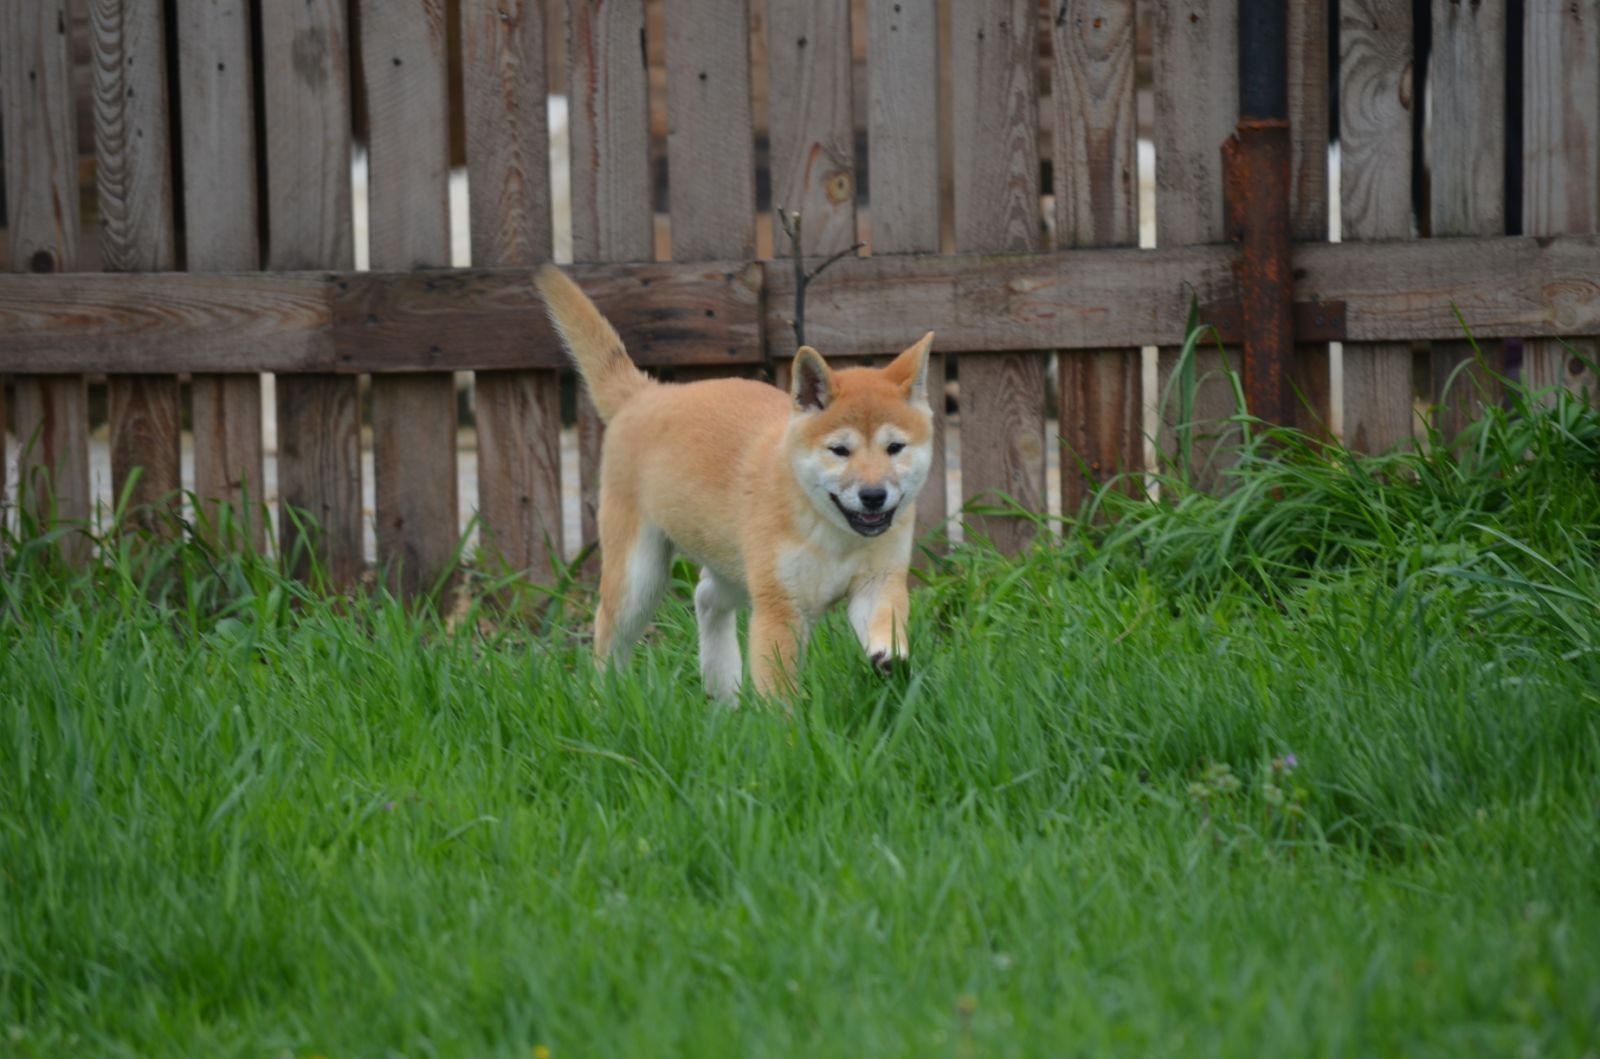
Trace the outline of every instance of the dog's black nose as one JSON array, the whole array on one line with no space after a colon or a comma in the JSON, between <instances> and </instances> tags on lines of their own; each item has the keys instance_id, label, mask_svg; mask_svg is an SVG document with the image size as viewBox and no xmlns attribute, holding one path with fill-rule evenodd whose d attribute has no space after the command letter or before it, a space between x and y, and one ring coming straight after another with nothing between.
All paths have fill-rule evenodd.
<instances>
[{"instance_id":1,"label":"dog's black nose","mask_svg":"<svg viewBox=\"0 0 1600 1059\"><path fill-rule=\"evenodd\" d=\"M888 490L881 487L861 488L858 493L859 499L863 507L869 511L879 511L884 505L888 496Z\"/></svg>"}]
</instances>

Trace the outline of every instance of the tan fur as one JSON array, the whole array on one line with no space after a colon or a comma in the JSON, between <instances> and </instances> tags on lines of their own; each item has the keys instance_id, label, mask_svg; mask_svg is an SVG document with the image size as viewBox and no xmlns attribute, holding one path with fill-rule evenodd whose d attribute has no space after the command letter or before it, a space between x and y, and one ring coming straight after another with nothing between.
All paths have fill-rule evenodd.
<instances>
[{"instance_id":1,"label":"tan fur","mask_svg":"<svg viewBox=\"0 0 1600 1059\"><path fill-rule=\"evenodd\" d=\"M767 694L785 690L811 627L830 604L848 597L852 627L878 665L906 656L907 575L915 523L915 500L931 461L932 425L924 387L931 332L882 370L854 368L833 372L813 349L797 353L791 394L755 381L728 379L673 386L649 379L628 360L615 332L579 289L549 265L537 277L551 314L608 425L602 456L599 516L602 560L601 599L596 618L596 651L605 661L624 655L640 634L662 592L673 547L703 566L695 607L700 621L702 674L709 692L721 698L735 695L741 674L731 616L737 606L751 605L749 666L756 691ZM881 489L894 512L888 529L879 530L869 498ZM844 458L829 451L831 445L850 449ZM862 535L852 518L879 535Z\"/></svg>"},{"instance_id":2,"label":"tan fur","mask_svg":"<svg viewBox=\"0 0 1600 1059\"><path fill-rule=\"evenodd\" d=\"M578 367L601 419L608 422L620 407L639 391L653 385L653 381L633 364L615 330L574 282L559 269L548 267L538 273L536 281L553 323Z\"/></svg>"}]
</instances>

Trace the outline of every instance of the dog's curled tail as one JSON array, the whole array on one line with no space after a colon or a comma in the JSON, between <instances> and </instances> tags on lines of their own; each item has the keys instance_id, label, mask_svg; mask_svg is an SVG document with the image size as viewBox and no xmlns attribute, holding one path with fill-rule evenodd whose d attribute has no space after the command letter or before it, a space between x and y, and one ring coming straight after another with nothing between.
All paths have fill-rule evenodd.
<instances>
[{"instance_id":1,"label":"dog's curled tail","mask_svg":"<svg viewBox=\"0 0 1600 1059\"><path fill-rule=\"evenodd\" d=\"M599 416L607 422L635 395L653 385L654 381L631 361L617 332L580 288L555 265L544 265L537 274L535 282L545 302L548 314L585 382Z\"/></svg>"}]
</instances>

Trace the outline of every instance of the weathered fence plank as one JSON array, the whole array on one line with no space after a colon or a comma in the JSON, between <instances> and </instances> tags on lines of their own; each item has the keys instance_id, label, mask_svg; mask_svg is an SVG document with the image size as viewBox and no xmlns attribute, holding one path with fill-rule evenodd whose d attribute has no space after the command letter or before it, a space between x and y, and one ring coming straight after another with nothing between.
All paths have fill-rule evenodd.
<instances>
[{"instance_id":1,"label":"weathered fence plank","mask_svg":"<svg viewBox=\"0 0 1600 1059\"><path fill-rule=\"evenodd\" d=\"M1191 292L1204 304L1225 301L1237 294L1232 273L1233 247L1215 245L1153 250L1121 248L1006 255L949 255L930 257L879 255L835 264L828 281L808 292L807 335L822 347L850 356L891 352L904 334L916 327L935 329L947 348L971 354L1008 350L1089 349L1176 342L1184 333ZM766 277L769 332L783 327L782 308L792 300L792 279L785 268L772 267Z\"/></svg>"},{"instance_id":2,"label":"weathered fence plank","mask_svg":"<svg viewBox=\"0 0 1600 1059\"><path fill-rule=\"evenodd\" d=\"M772 148L771 165L774 205L802 213L805 254L828 256L856 242L856 180L854 147L850 0L813 0L809 3L773 3L768 6L769 122ZM775 211L773 216L775 256L785 256L790 250Z\"/></svg>"},{"instance_id":3,"label":"weathered fence plank","mask_svg":"<svg viewBox=\"0 0 1600 1059\"><path fill-rule=\"evenodd\" d=\"M850 0L821 0L811 4L768 4L758 9L765 17L768 81L768 124L771 140L772 225L773 257L792 258L793 252L779 210L801 214L803 253L808 257L826 258L856 243L854 128ZM790 365L780 359L773 364L774 383L783 388L790 386Z\"/></svg>"},{"instance_id":4,"label":"weathered fence plank","mask_svg":"<svg viewBox=\"0 0 1600 1059\"><path fill-rule=\"evenodd\" d=\"M1600 222L1600 5L1591 0L1527 0L1524 73L1523 229L1533 236L1592 233ZM1564 386L1574 391L1600 392L1592 369L1598 346L1592 338L1568 339L1571 350L1558 341L1531 340L1525 345L1523 380L1536 390Z\"/></svg>"},{"instance_id":5,"label":"weathered fence plank","mask_svg":"<svg viewBox=\"0 0 1600 1059\"><path fill-rule=\"evenodd\" d=\"M551 258L551 232L544 3L540 0L462 0L461 15L467 160L469 172L471 236L475 264L530 267ZM560 374L550 369L535 371L479 372L475 379L479 498L487 548L509 566L542 583L553 578L552 559L560 560L563 540L560 465Z\"/></svg>"},{"instance_id":6,"label":"weathered fence plank","mask_svg":"<svg viewBox=\"0 0 1600 1059\"><path fill-rule=\"evenodd\" d=\"M793 252L779 209L801 214L804 256L825 259L856 244L854 117L850 0L823 0L809 5L773 3L756 9L764 15L768 80L768 124L771 140L770 170L773 199L771 220L774 258L792 258ZM791 364L779 358L772 365L773 382L783 389L789 388Z\"/></svg>"},{"instance_id":7,"label":"weathered fence plank","mask_svg":"<svg viewBox=\"0 0 1600 1059\"><path fill-rule=\"evenodd\" d=\"M1289 107L1291 138L1291 236L1298 241L1326 240L1329 235L1329 115L1328 0L1299 0L1288 5ZM1300 343L1295 350L1290 377L1297 393L1292 407L1293 423L1312 434L1331 434L1332 406L1330 349L1326 343Z\"/></svg>"},{"instance_id":8,"label":"weathered fence plank","mask_svg":"<svg viewBox=\"0 0 1600 1059\"><path fill-rule=\"evenodd\" d=\"M1427 125L1429 152L1431 235L1436 238L1495 235L1504 232L1506 0L1467 4L1451 0L1433 0L1432 49L1429 74L1430 120ZM1497 343L1481 348L1483 363L1477 363L1469 342L1434 342L1430 355L1431 398L1436 407L1435 424L1447 440L1454 437L1476 414L1480 404L1496 404L1500 388L1489 373L1503 371L1502 347Z\"/></svg>"},{"instance_id":9,"label":"weathered fence plank","mask_svg":"<svg viewBox=\"0 0 1600 1059\"><path fill-rule=\"evenodd\" d=\"M939 250L940 233L938 151L938 0L868 0L868 132L871 247L873 254L935 253Z\"/></svg>"},{"instance_id":10,"label":"weathered fence plank","mask_svg":"<svg viewBox=\"0 0 1600 1059\"><path fill-rule=\"evenodd\" d=\"M653 208L650 185L648 84L644 0L567 0L573 254L576 262L624 261L643 262L654 258ZM597 540L598 485L603 426L586 392L580 387L577 428L579 448L581 534L585 546Z\"/></svg>"},{"instance_id":11,"label":"weathered fence plank","mask_svg":"<svg viewBox=\"0 0 1600 1059\"><path fill-rule=\"evenodd\" d=\"M870 183L870 235L873 255L937 253L940 240L938 82L938 0L868 0L868 138ZM917 503L917 531L922 536L941 530L947 520L945 358L939 352L944 337L938 336L928 367L928 389L933 417L933 458L926 483Z\"/></svg>"},{"instance_id":12,"label":"weathered fence plank","mask_svg":"<svg viewBox=\"0 0 1600 1059\"><path fill-rule=\"evenodd\" d=\"M685 262L755 256L754 138L751 93L750 37L747 0L669 0L665 16L668 105L668 190L671 219L671 253L674 261ZM674 373L681 382L726 374L715 368L686 367Z\"/></svg>"},{"instance_id":13,"label":"weathered fence plank","mask_svg":"<svg viewBox=\"0 0 1600 1059\"><path fill-rule=\"evenodd\" d=\"M374 268L413 269L448 265L450 248L448 197L449 142L446 13L444 0L361 0L361 47L370 131L370 257ZM456 399L453 377L443 372L409 376L375 375L371 386L378 560L395 592L408 598L427 591L449 567L459 536L458 476L456 462Z\"/></svg>"},{"instance_id":14,"label":"weathered fence plank","mask_svg":"<svg viewBox=\"0 0 1600 1059\"><path fill-rule=\"evenodd\" d=\"M1075 6L1053 21L1053 173L1057 247L1132 246L1138 243L1138 201L1135 74L1135 0L1099 0ZM1061 353L1058 365L1060 440L1061 509L1064 516L1076 512L1092 491L1119 474L1127 474L1125 490L1133 494L1141 487L1136 473L1143 465L1142 403L1140 350L1128 348Z\"/></svg>"},{"instance_id":15,"label":"weathered fence plank","mask_svg":"<svg viewBox=\"0 0 1600 1059\"><path fill-rule=\"evenodd\" d=\"M841 262L808 295L808 336L844 355L889 353L908 328L925 325L950 336L950 348L987 351L1170 344L1183 335L1191 292L1203 305L1235 298L1232 246L1211 245L1152 250L1118 249L1001 256L873 257ZM1460 333L1453 301L1479 336L1590 334L1600 322L1600 236L1497 238L1298 245L1295 249L1296 301L1344 302L1347 342L1423 340ZM792 286L786 268L772 268L767 275L768 329L777 334Z\"/></svg>"},{"instance_id":16,"label":"weathered fence plank","mask_svg":"<svg viewBox=\"0 0 1600 1059\"><path fill-rule=\"evenodd\" d=\"M1340 9L1341 236L1344 240L1405 239L1412 235L1413 21L1411 0L1344 0ZM1407 344L1344 344L1342 428L1344 444L1356 451L1376 454L1411 438L1412 410L1411 351Z\"/></svg>"},{"instance_id":17,"label":"weathered fence plank","mask_svg":"<svg viewBox=\"0 0 1600 1059\"><path fill-rule=\"evenodd\" d=\"M63 273L76 267L80 232L72 97L67 36L58 29L68 20L67 0L36 0L0 5L0 97L4 106L6 188L10 251L14 268L34 273ZM45 525L51 520L87 521L90 511L87 392L83 378L74 375L18 376L15 380L15 432L20 446L18 497L23 506ZM75 534L62 539L62 552L70 561L83 562L89 555L88 538ZM47 357L39 368L57 370Z\"/></svg>"},{"instance_id":18,"label":"weathered fence plank","mask_svg":"<svg viewBox=\"0 0 1600 1059\"><path fill-rule=\"evenodd\" d=\"M557 369L566 361L525 269L378 273L368 272L30 276L0 277L0 369L64 371L79 364L178 371L379 372ZM630 353L645 366L763 364L762 266L750 262L581 266L574 271L628 343Z\"/></svg>"},{"instance_id":19,"label":"weathered fence plank","mask_svg":"<svg viewBox=\"0 0 1600 1059\"><path fill-rule=\"evenodd\" d=\"M668 0L665 22L669 117L668 160L672 255L675 261L727 260L754 257L755 192L747 0Z\"/></svg>"},{"instance_id":20,"label":"weathered fence plank","mask_svg":"<svg viewBox=\"0 0 1600 1059\"><path fill-rule=\"evenodd\" d=\"M260 266L250 7L248 0L178 0L177 46L182 113L184 229L187 267L192 271L244 271ZM258 550L264 546L265 528L261 512L265 498L261 386L255 375L199 373L192 378L191 393L195 490L214 522L225 504L243 539Z\"/></svg>"},{"instance_id":21,"label":"weathered fence plank","mask_svg":"<svg viewBox=\"0 0 1600 1059\"><path fill-rule=\"evenodd\" d=\"M291 60L263 64L269 267L276 269L350 269L353 264L351 165L351 94L346 7L342 0L312 0L306 4L262 4L263 55L289 56ZM358 381L354 376L282 375L276 379L281 551L303 576L314 557L335 586L353 583L364 568ZM324 347L332 318L330 297L310 305L310 319L324 330L311 344ZM260 356L270 334L255 334L237 357ZM230 329L216 328L208 341L232 338ZM316 367L325 373L336 370L330 354ZM280 371L278 365L258 364L251 367Z\"/></svg>"},{"instance_id":22,"label":"weathered fence plank","mask_svg":"<svg viewBox=\"0 0 1600 1059\"><path fill-rule=\"evenodd\" d=\"M1037 5L1028 0L971 0L952 7L953 136L955 148L955 234L957 250L996 253L1035 249L1040 239L1038 104L1034 65L1037 49ZM964 500L995 499L999 493L1028 510L1043 511L1046 504L1043 396L1046 361L1036 354L1020 352L959 360L962 489ZM1034 522L1003 515L972 515L966 524L1005 552L1018 552L1033 538ZM959 343L944 342L944 349L964 349ZM831 277L830 289L843 283L842 277Z\"/></svg>"},{"instance_id":23,"label":"weathered fence plank","mask_svg":"<svg viewBox=\"0 0 1600 1059\"><path fill-rule=\"evenodd\" d=\"M110 271L167 272L176 266L164 15L162 6L136 0L93 0L90 8L98 212L105 268ZM181 495L181 398L177 378L169 374L117 374L108 376L112 492L117 503L125 499L136 523L153 530L170 529L170 524L154 516L159 508L174 509Z\"/></svg>"},{"instance_id":24,"label":"weathered fence plank","mask_svg":"<svg viewBox=\"0 0 1600 1059\"><path fill-rule=\"evenodd\" d=\"M1155 127L1157 240L1166 247L1218 242L1226 238L1220 149L1238 121L1238 81L1237 0L1216 0L1206 5L1161 3L1154 10ZM1203 482L1227 460L1217 449L1237 442L1237 430L1223 422L1235 413L1234 393L1224 374L1224 356L1209 342L1195 354L1194 371L1197 382L1192 409L1186 413L1178 407L1178 387L1173 384L1179 351L1169 348L1160 353L1161 448L1169 456L1175 451L1179 430L1190 431L1195 472ZM1237 352L1229 351L1227 368L1238 369Z\"/></svg>"},{"instance_id":25,"label":"weathered fence plank","mask_svg":"<svg viewBox=\"0 0 1600 1059\"><path fill-rule=\"evenodd\" d=\"M90 274L0 276L0 371L97 372L115 366L180 371L393 372L556 367L561 356L523 269L402 273ZM915 327L951 335L951 347L978 354L1170 344L1183 335L1192 294L1204 305L1236 300L1232 246L1212 245L1152 250L1114 249L1007 255L877 255L840 261L808 295L808 336L842 356L877 356L897 352ZM1427 341L1460 333L1452 301L1481 337L1590 335L1600 331L1600 235L1303 244L1296 249L1296 301L1343 303L1347 342ZM708 263L577 266L572 272L620 331L631 353L646 366L756 364L791 352L792 275L785 265Z\"/></svg>"}]
</instances>

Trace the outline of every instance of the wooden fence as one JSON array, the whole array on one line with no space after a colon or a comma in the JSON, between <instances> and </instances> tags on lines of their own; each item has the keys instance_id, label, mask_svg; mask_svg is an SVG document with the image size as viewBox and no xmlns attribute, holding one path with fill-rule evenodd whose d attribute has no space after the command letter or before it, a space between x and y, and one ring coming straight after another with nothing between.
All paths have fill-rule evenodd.
<instances>
[{"instance_id":1,"label":"wooden fence","mask_svg":"<svg viewBox=\"0 0 1600 1059\"><path fill-rule=\"evenodd\" d=\"M456 372L472 372L478 501L488 548L538 577L562 541L563 359L528 284L528 268L552 257L555 225L568 222L576 271L644 363L690 378L716 371L778 372L793 348L791 269L766 266L775 202L803 213L807 254L828 255L864 238L870 252L838 263L809 291L808 338L829 356L881 356L934 328L961 442L957 502L1003 493L1029 509L1046 506L1048 449L1058 443L1062 509L1116 472L1143 468L1152 394L1141 349L1159 347L1157 391L1168 383L1193 298L1232 339L1240 300L1220 151L1239 119L1237 0L549 0L84 0L0 0L7 276L0 278L0 357L29 505L67 520L90 515L88 378L106 377L113 490L140 505L170 504L181 487L237 508L259 545L267 530L247 503L263 480L263 415L276 416L278 494L283 549L314 523L314 548L339 582L363 570L362 451L371 448L378 561L412 592L444 570L460 538ZM1450 430L1492 386L1443 385L1465 358L1456 307L1481 340L1526 339L1521 372L1538 385L1594 385L1559 339L1600 334L1600 0L1292 0L1288 36L1294 298L1301 330L1293 370L1308 426L1338 424L1351 447L1375 451L1410 439L1418 396ZM546 95L567 96L571 217L552 206ZM71 29L86 12L94 157L78 158ZM473 267L450 269L452 143L464 145ZM582 407L576 422L583 537L592 538L599 427ZM1233 411L1218 353L1202 357L1196 417L1216 423ZM351 158L366 158L370 269L357 270ZM1153 148L1155 247L1140 248L1140 187L1142 138ZM969 514L967 526L1014 550L1035 530L1027 520ZM932 530L947 512L942 452L918 517ZM275 373L276 408L262 411L261 373ZM193 431L193 476L180 473L183 432ZM88 199L98 228L80 233L80 204ZM103 271L80 271L89 242Z\"/></svg>"}]
</instances>

